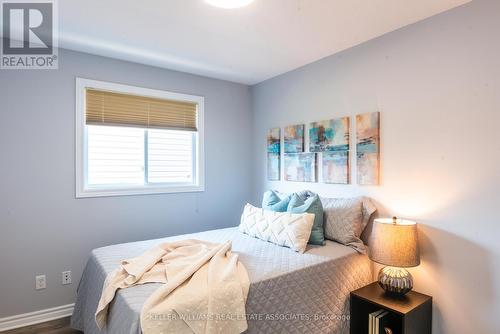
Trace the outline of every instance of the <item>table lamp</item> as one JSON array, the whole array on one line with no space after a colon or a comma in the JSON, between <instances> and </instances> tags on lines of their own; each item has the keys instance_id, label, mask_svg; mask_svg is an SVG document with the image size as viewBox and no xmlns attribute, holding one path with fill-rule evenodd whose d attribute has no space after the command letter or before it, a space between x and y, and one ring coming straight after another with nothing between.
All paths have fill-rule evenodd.
<instances>
[{"instance_id":1,"label":"table lamp","mask_svg":"<svg viewBox=\"0 0 500 334\"><path fill-rule=\"evenodd\" d=\"M417 226L415 222L394 217L392 218L383 218L375 219L373 224L372 237L369 249L369 256L371 260L387 266L380 270L378 277L378 284L389 294L402 296L413 289L413 280L412 276L405 268L418 266L420 263L417 232Z\"/></svg>"}]
</instances>

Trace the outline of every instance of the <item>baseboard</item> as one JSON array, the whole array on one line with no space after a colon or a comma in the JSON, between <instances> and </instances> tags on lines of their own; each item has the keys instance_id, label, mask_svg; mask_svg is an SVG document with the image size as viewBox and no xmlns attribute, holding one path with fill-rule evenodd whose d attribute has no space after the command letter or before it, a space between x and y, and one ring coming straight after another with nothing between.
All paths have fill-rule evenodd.
<instances>
[{"instance_id":1,"label":"baseboard","mask_svg":"<svg viewBox=\"0 0 500 334\"><path fill-rule=\"evenodd\" d=\"M0 332L32 325L71 316L74 308L74 304L65 305L56 307L33 312L2 318L0 318Z\"/></svg>"}]
</instances>

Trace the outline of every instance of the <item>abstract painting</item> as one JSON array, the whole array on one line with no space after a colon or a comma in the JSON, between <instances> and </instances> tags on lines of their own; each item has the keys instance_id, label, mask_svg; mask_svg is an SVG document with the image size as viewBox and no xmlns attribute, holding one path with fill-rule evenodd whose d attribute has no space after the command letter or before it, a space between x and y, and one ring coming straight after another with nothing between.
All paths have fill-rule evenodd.
<instances>
[{"instance_id":1,"label":"abstract painting","mask_svg":"<svg viewBox=\"0 0 500 334\"><path fill-rule=\"evenodd\" d=\"M289 126L285 127L284 138L284 143L285 153L300 153L304 151L304 124L298 125Z\"/></svg>"},{"instance_id":2,"label":"abstract painting","mask_svg":"<svg viewBox=\"0 0 500 334\"><path fill-rule=\"evenodd\" d=\"M345 184L349 184L349 151L339 151L335 152L324 152L322 155L322 178L324 183Z\"/></svg>"},{"instance_id":3,"label":"abstract painting","mask_svg":"<svg viewBox=\"0 0 500 334\"><path fill-rule=\"evenodd\" d=\"M345 151L349 150L349 140L350 126L349 117L345 117L341 118L310 123L309 132L309 148L310 152L318 152Z\"/></svg>"},{"instance_id":4,"label":"abstract painting","mask_svg":"<svg viewBox=\"0 0 500 334\"><path fill-rule=\"evenodd\" d=\"M299 153L297 154L284 154L285 181L308 182L316 182L316 153Z\"/></svg>"},{"instance_id":5,"label":"abstract painting","mask_svg":"<svg viewBox=\"0 0 500 334\"><path fill-rule=\"evenodd\" d=\"M280 153L280 138L281 132L280 134L280 129L279 127L277 128L273 128L268 131L267 140L267 152L270 153Z\"/></svg>"},{"instance_id":6,"label":"abstract painting","mask_svg":"<svg viewBox=\"0 0 500 334\"><path fill-rule=\"evenodd\" d=\"M358 184L363 185L378 185L379 183L380 134L380 127L379 112L372 113L367 113L356 116L357 152L357 176Z\"/></svg>"},{"instance_id":7,"label":"abstract painting","mask_svg":"<svg viewBox=\"0 0 500 334\"><path fill-rule=\"evenodd\" d=\"M279 181L280 179L280 153L267 153L267 172L268 180L273 181Z\"/></svg>"}]
</instances>

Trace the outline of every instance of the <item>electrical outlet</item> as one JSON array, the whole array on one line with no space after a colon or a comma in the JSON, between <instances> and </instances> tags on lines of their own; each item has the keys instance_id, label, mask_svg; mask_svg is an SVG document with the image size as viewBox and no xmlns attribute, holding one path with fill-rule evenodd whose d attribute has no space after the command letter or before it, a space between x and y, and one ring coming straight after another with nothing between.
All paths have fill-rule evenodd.
<instances>
[{"instance_id":1,"label":"electrical outlet","mask_svg":"<svg viewBox=\"0 0 500 334\"><path fill-rule=\"evenodd\" d=\"M62 284L64 285L71 284L71 271L66 271L62 272Z\"/></svg>"},{"instance_id":2,"label":"electrical outlet","mask_svg":"<svg viewBox=\"0 0 500 334\"><path fill-rule=\"evenodd\" d=\"M44 275L39 275L35 277L35 289L38 290L45 289L46 287L46 276Z\"/></svg>"}]
</instances>

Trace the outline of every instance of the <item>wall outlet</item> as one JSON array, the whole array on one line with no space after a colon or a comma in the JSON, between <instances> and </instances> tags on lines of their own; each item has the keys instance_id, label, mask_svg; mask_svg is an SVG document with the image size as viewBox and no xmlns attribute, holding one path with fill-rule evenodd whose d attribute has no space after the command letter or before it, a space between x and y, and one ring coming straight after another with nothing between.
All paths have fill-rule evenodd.
<instances>
[{"instance_id":1,"label":"wall outlet","mask_svg":"<svg viewBox=\"0 0 500 334\"><path fill-rule=\"evenodd\" d=\"M64 285L71 284L71 271L66 271L62 272L62 284Z\"/></svg>"},{"instance_id":2,"label":"wall outlet","mask_svg":"<svg viewBox=\"0 0 500 334\"><path fill-rule=\"evenodd\" d=\"M39 276L35 276L35 289L38 290L45 289L46 287L46 276L44 275L37 275Z\"/></svg>"}]
</instances>

